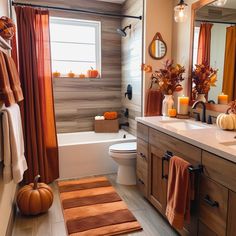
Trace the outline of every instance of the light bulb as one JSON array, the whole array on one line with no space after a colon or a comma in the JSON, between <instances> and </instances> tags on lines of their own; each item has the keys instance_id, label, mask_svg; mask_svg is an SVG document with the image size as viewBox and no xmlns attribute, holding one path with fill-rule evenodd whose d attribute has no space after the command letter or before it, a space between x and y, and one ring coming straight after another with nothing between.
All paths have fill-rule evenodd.
<instances>
[{"instance_id":1,"label":"light bulb","mask_svg":"<svg viewBox=\"0 0 236 236\"><path fill-rule=\"evenodd\" d=\"M184 13L182 9L180 12L179 10L179 17L182 17L180 18L184 17Z\"/></svg>"},{"instance_id":2,"label":"light bulb","mask_svg":"<svg viewBox=\"0 0 236 236\"><path fill-rule=\"evenodd\" d=\"M188 8L187 4L184 3L184 1L180 1L180 3L174 8L175 14L174 13L174 18L176 22L182 22L186 21L187 18Z\"/></svg>"}]
</instances>

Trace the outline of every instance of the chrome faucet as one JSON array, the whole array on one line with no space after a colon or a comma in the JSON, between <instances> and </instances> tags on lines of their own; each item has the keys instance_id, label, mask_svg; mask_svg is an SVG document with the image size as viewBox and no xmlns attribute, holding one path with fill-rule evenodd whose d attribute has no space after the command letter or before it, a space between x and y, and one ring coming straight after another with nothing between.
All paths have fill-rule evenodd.
<instances>
[{"instance_id":1,"label":"chrome faucet","mask_svg":"<svg viewBox=\"0 0 236 236\"><path fill-rule=\"evenodd\" d=\"M195 108L199 105L197 104L201 104L202 106L202 120L200 121L205 122L206 122L206 106L204 102L200 101L197 101L193 104L192 109L197 109Z\"/></svg>"}]
</instances>

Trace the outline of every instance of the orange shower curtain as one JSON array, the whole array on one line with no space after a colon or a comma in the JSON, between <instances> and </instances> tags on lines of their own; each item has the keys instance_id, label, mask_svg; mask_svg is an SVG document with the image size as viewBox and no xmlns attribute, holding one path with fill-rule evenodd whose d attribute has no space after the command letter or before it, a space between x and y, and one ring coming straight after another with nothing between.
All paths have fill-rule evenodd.
<instances>
[{"instance_id":1,"label":"orange shower curtain","mask_svg":"<svg viewBox=\"0 0 236 236\"><path fill-rule=\"evenodd\" d=\"M211 30L213 26L213 24L207 23L201 23L199 37L198 47L197 62L199 64L206 64L210 66L210 58L211 40Z\"/></svg>"},{"instance_id":2,"label":"orange shower curtain","mask_svg":"<svg viewBox=\"0 0 236 236\"><path fill-rule=\"evenodd\" d=\"M226 34L226 38L225 57L224 67L223 86L223 92L228 95L229 99L229 101L236 99L236 26L232 26L227 28Z\"/></svg>"},{"instance_id":3,"label":"orange shower curtain","mask_svg":"<svg viewBox=\"0 0 236 236\"><path fill-rule=\"evenodd\" d=\"M51 71L50 46L49 29L49 12L46 10L35 9L28 7L20 7L15 7L17 17L18 31L19 59L19 67L22 86L25 99L22 110L24 132L25 136L25 153L29 169L28 170L25 175L25 182L32 182L37 173L41 175L41 180L47 183L51 182L59 176L58 159L58 150L56 133L55 120L52 86Z\"/></svg>"}]
</instances>

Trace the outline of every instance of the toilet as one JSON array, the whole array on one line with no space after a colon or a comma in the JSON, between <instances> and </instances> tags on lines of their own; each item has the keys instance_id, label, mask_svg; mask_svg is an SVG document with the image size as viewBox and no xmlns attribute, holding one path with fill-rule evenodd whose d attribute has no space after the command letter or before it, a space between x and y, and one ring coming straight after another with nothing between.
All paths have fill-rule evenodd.
<instances>
[{"instance_id":1,"label":"toilet","mask_svg":"<svg viewBox=\"0 0 236 236\"><path fill-rule=\"evenodd\" d=\"M118 164L118 170L116 182L119 184L126 185L135 185L136 183L136 157L137 143L135 142L129 142L127 143L123 143L115 144L109 147L109 154L112 159Z\"/></svg>"}]
</instances>

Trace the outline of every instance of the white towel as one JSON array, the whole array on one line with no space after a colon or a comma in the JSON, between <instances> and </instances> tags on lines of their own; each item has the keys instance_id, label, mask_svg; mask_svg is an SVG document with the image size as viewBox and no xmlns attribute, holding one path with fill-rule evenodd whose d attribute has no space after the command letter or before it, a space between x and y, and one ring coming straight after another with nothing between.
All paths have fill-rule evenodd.
<instances>
[{"instance_id":1,"label":"white towel","mask_svg":"<svg viewBox=\"0 0 236 236\"><path fill-rule=\"evenodd\" d=\"M27 165L26 160L24 154L24 144L22 126L20 111L19 106L16 104L11 105L13 106L7 107L4 106L2 110L3 112L3 126L4 148L4 167L3 172L4 182L8 182L13 179L16 184L22 181L25 170L27 170Z\"/></svg>"}]
</instances>

